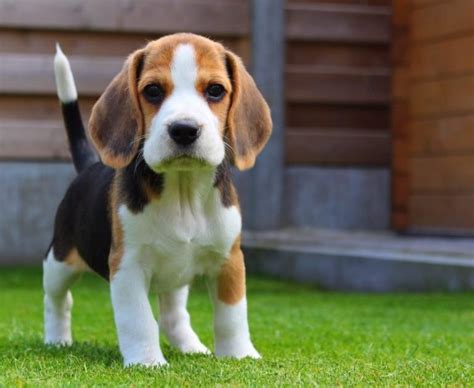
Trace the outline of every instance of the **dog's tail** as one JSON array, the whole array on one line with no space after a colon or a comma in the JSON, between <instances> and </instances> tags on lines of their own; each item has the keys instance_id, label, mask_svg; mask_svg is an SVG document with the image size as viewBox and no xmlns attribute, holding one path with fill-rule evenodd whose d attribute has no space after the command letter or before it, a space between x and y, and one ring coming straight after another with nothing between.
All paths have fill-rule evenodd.
<instances>
[{"instance_id":1,"label":"dog's tail","mask_svg":"<svg viewBox=\"0 0 474 388\"><path fill-rule=\"evenodd\" d=\"M73 76L69 62L57 43L54 65L57 94L61 103L63 117L67 133L70 148L74 165L77 172L80 172L92 164L98 161L98 157L95 151L86 136L80 112L78 101L78 96Z\"/></svg>"}]
</instances>

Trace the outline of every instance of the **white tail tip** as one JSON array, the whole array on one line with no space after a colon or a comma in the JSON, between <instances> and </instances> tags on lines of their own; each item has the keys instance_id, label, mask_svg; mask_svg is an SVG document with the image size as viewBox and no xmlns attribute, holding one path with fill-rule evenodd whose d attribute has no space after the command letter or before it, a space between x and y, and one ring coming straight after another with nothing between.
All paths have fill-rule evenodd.
<instances>
[{"instance_id":1,"label":"white tail tip","mask_svg":"<svg viewBox=\"0 0 474 388\"><path fill-rule=\"evenodd\" d=\"M56 54L54 60L55 79L56 81L57 94L62 103L67 103L72 102L77 100L78 96L74 80L69 61L62 51L58 43L56 43Z\"/></svg>"}]
</instances>

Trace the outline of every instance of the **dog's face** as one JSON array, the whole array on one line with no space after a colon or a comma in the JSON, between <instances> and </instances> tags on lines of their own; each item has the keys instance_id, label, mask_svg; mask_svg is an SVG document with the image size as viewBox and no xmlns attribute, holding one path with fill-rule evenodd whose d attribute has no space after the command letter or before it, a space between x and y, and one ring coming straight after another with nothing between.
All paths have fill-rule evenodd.
<instances>
[{"instance_id":1,"label":"dog's face","mask_svg":"<svg viewBox=\"0 0 474 388\"><path fill-rule=\"evenodd\" d=\"M128 58L122 71L112 82L94 107L90 123L91 136L101 155L103 162L115 168L125 167L142 151L145 162L155 171L180 170L215 167L222 163L227 152L232 163L240 169L252 168L258 154L266 143L271 132L271 120L268 107L239 58L219 44L203 37L190 34L175 34L151 42L143 49L137 51Z\"/></svg>"}]
</instances>

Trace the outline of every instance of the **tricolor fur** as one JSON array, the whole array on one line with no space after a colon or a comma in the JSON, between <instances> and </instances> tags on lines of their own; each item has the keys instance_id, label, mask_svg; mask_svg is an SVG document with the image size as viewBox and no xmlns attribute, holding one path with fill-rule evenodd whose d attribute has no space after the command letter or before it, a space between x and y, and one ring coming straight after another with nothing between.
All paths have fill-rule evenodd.
<instances>
[{"instance_id":1,"label":"tricolor fur","mask_svg":"<svg viewBox=\"0 0 474 388\"><path fill-rule=\"evenodd\" d=\"M120 348L125 365L162 365L166 363L159 346L159 330L167 336L171 344L184 352L208 352L192 329L186 307L189 285L196 275L206 275L214 308L215 350L216 356L243 357L260 357L250 340L245 292L245 269L240 243L241 219L237 196L231 181L229 169L234 166L241 170L251 168L272 131L269 108L239 58L216 42L191 34L176 34L154 41L131 55L94 107L89 125L89 133L102 162L94 162L95 153L88 143L80 120L76 89L68 60L58 48L55 63L58 95L62 103L73 159L79 174L69 188L57 211L53 243L44 264L45 316L45 342L51 344L68 344L72 342L70 318L72 298L69 288L83 270L92 270L109 281ZM150 290L159 296L160 317L158 326L148 301Z\"/></svg>"}]
</instances>

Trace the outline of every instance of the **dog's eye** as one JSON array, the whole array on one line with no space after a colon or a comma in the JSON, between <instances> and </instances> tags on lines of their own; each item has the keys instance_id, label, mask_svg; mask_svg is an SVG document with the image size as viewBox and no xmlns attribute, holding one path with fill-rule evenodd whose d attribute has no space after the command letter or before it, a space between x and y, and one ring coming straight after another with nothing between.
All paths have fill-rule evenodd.
<instances>
[{"instance_id":1,"label":"dog's eye","mask_svg":"<svg viewBox=\"0 0 474 388\"><path fill-rule=\"evenodd\" d=\"M143 92L144 96L149 102L154 104L158 103L162 101L164 97L164 92L161 86L160 86L156 84L150 84L145 87Z\"/></svg>"},{"instance_id":2,"label":"dog's eye","mask_svg":"<svg viewBox=\"0 0 474 388\"><path fill-rule=\"evenodd\" d=\"M219 101L224 96L226 91L225 90L223 86L219 84L212 84L207 87L206 92L206 96L209 100L214 101Z\"/></svg>"}]
</instances>

